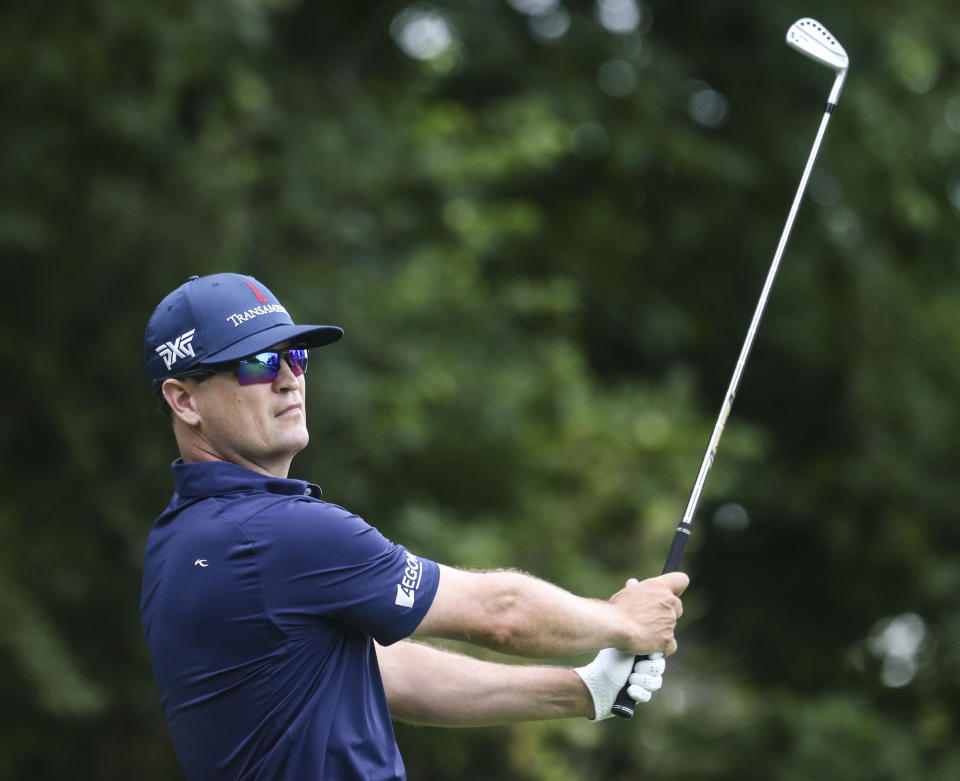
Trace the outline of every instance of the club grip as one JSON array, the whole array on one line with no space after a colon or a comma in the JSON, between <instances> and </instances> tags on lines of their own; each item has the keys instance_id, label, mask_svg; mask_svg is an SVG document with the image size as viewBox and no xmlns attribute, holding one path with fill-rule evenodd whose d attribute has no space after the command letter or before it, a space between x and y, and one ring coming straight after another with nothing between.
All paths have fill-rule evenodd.
<instances>
[{"instance_id":1,"label":"club grip","mask_svg":"<svg viewBox=\"0 0 960 781\"><path fill-rule=\"evenodd\" d=\"M685 548L691 534L691 523L684 521L678 527L673 538L664 567L661 574L666 574L678 570L682 559ZM626 693L630 682L626 682L619 692L611 710L614 715L620 718L629 719L634 716L636 702ZM641 661L650 660L650 655L635 655L634 666Z\"/></svg>"},{"instance_id":2,"label":"club grip","mask_svg":"<svg viewBox=\"0 0 960 781\"><path fill-rule=\"evenodd\" d=\"M620 718L629 719L634 716L636 702L627 694L628 682L620 690L614 703L611 707L611 712L616 716ZM638 662L651 659L649 655L636 655L634 659L634 667Z\"/></svg>"},{"instance_id":3,"label":"club grip","mask_svg":"<svg viewBox=\"0 0 960 781\"><path fill-rule=\"evenodd\" d=\"M677 528L670 547L664 567L661 574L671 573L679 570L681 561L688 541L691 535L691 524L688 522L682 522Z\"/></svg>"}]
</instances>

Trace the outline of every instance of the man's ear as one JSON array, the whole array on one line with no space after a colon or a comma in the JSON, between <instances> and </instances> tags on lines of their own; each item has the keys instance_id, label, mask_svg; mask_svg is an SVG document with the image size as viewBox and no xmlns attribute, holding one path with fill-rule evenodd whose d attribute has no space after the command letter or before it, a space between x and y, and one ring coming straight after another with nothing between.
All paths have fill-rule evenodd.
<instances>
[{"instance_id":1,"label":"man's ear","mask_svg":"<svg viewBox=\"0 0 960 781\"><path fill-rule=\"evenodd\" d=\"M200 416L196 410L194 394L196 387L178 379L166 379L162 385L162 393L174 416L188 426L196 426L200 421Z\"/></svg>"}]
</instances>

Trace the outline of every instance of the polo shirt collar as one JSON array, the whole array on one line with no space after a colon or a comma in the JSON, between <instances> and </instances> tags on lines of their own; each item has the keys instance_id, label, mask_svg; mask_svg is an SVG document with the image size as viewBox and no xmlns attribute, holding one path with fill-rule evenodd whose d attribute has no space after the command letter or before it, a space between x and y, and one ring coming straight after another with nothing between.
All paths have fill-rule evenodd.
<instances>
[{"instance_id":1,"label":"polo shirt collar","mask_svg":"<svg viewBox=\"0 0 960 781\"><path fill-rule=\"evenodd\" d=\"M219 461L209 462L185 462L179 458L171 464L177 493L183 500L243 491L258 490L280 495L321 497L322 490L315 484L300 480L271 477L232 463Z\"/></svg>"}]
</instances>

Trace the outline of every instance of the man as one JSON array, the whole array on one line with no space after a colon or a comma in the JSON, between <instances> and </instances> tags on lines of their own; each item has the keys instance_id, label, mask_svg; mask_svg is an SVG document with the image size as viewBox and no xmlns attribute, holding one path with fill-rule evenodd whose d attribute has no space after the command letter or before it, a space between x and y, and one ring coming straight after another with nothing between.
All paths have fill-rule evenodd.
<instances>
[{"instance_id":1,"label":"man","mask_svg":"<svg viewBox=\"0 0 960 781\"><path fill-rule=\"evenodd\" d=\"M548 583L515 571L469 572L435 563L385 539L377 530L343 508L322 501L318 486L287 477L293 457L309 443L304 402L308 349L338 341L343 332L335 326L297 326L269 290L253 278L233 273L192 278L163 299L147 323L144 355L153 386L170 415L181 458L173 464L176 492L149 535L145 557L140 613L165 714L180 761L190 779L301 780L312 779L403 779L405 775L390 719L437 725L464 725L565 717L606 718L618 690L629 680L632 699L645 702L661 684L662 658L633 665L633 653L671 654L676 649L674 630L688 578L679 572L639 582L633 579L607 601L581 598ZM592 663L581 669L494 664L432 648L407 638L451 638L521 656L547 658L603 649Z\"/></svg>"}]
</instances>

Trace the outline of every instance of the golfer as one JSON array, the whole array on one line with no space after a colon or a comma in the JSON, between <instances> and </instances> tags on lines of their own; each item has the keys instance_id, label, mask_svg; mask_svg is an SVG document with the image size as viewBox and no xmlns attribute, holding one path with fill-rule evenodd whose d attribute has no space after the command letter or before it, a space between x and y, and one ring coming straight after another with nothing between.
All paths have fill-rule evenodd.
<instances>
[{"instance_id":1,"label":"golfer","mask_svg":"<svg viewBox=\"0 0 960 781\"><path fill-rule=\"evenodd\" d=\"M472 572L441 565L385 538L378 530L344 508L324 501L316 484L288 477L293 457L309 443L305 404L308 351L340 340L342 329L327 325L297 325L269 289L252 277L226 273L192 278L163 299L149 320L145 336L145 365L170 420L181 457L172 464L175 493L151 530L146 547L141 602L142 623L163 708L179 759L190 780L296 781L404 779L405 773L391 719L431 725L474 725L567 717L606 718L620 688L629 681L631 699L646 702L662 682L663 658L634 663L633 654L671 654L687 577L679 572L628 584L607 600L581 598L551 584L515 571ZM521 657L546 658L600 651L591 664L579 669L489 663L442 650L409 638L452 638Z\"/></svg>"}]
</instances>

